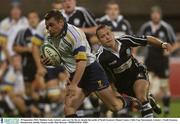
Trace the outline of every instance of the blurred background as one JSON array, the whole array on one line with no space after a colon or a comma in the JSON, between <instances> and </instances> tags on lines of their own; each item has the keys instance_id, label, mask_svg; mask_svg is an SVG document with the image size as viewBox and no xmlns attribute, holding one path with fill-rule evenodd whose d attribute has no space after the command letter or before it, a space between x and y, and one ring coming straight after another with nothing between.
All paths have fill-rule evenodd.
<instances>
[{"instance_id":1,"label":"blurred background","mask_svg":"<svg viewBox=\"0 0 180 124\"><path fill-rule=\"evenodd\" d=\"M172 25L176 32L180 32L180 27L179 23L180 19L180 11L176 10L180 7L180 1L178 0L137 0L139 1L131 0L118 0L117 2L119 3L121 11L123 14L131 24L133 29L133 31L137 31L142 24L149 19L150 8L155 5L159 5L162 8L163 12L163 16L164 20L168 20L168 22ZM23 6L22 5L23 14L27 14L31 9L35 10L40 14L41 18L42 18L46 11L47 12L50 8L51 10L51 0L1 0L1 6L0 4L1 9L0 14L0 19L4 19L2 18L5 17L9 14L9 10L11 6L10 2L18 1L16 2L21 2ZM104 13L105 5L108 1L109 0L100 0L96 1L92 0L77 0L78 5L86 7L88 9L98 17L100 17L105 14Z\"/></svg>"},{"instance_id":2,"label":"blurred background","mask_svg":"<svg viewBox=\"0 0 180 124\"><path fill-rule=\"evenodd\" d=\"M180 10L179 12L180 4L180 0L116 0L119 6L120 12L123 16L130 24L133 35L136 35L140 29L141 26L146 22L150 20L150 14L152 6L159 6L162 11L162 17L164 21L171 25L176 35L176 42L178 42L177 48L175 50L170 56L170 68L169 85L171 97L170 113L167 117L180 117L180 75L179 77L180 71L180 49L179 45L180 39ZM0 104L0 110L1 116L16 116L37 117L41 116L52 117L63 117L63 102L65 89L64 78L64 74L58 76L58 81L61 82L60 87L58 83L58 90L51 90L55 87L53 83L48 85L49 89L48 87L40 84L34 83L34 91L38 90L39 87L49 90L50 94L49 96L56 96L49 99L43 98L41 100L41 95L43 96L44 90L38 91L38 93L31 93L30 98L27 94L20 97L18 93L16 97L11 93L6 96L8 91L12 91L3 85L0 86L1 91ZM0 0L0 22L2 22L5 18L10 16L10 11L13 6L19 6L22 11L22 16L27 17L30 11L34 11L38 13L41 21L46 12L52 8L52 4L53 0ZM105 15L106 3L110 0L77 0L77 5L82 6L92 13L95 20ZM87 111L81 110L79 112L80 115L92 114L93 105L90 100L86 100L85 104L88 105L85 107ZM137 53L137 57L142 62L144 58L144 52L140 49ZM2 81L4 75L0 70L1 83ZM163 104L159 97L159 94L156 96L161 105ZM7 65L1 64L1 70L3 70ZM34 114L28 115L23 115L29 111ZM158 115L158 117L166 117L163 114ZM26 85L24 90L30 90L25 88L29 87L29 83L27 87ZM4 36L3 32L1 36ZM13 41L15 41L15 35ZM16 61L22 61L21 59ZM22 82L25 83L24 79ZM6 58L8 58L5 53ZM97 112L95 109L95 113Z\"/></svg>"}]
</instances>

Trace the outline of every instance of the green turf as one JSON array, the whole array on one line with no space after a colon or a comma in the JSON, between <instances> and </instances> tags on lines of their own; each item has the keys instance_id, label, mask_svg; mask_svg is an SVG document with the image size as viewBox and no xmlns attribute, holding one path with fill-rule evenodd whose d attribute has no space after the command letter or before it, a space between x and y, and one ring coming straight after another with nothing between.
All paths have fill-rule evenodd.
<instances>
[{"instance_id":1,"label":"green turf","mask_svg":"<svg viewBox=\"0 0 180 124\"><path fill-rule=\"evenodd\" d=\"M171 102L170 111L170 115L169 113L168 118L178 118L176 117L180 118L180 100L174 100ZM157 117L163 117L163 114L162 114ZM162 107L162 104L161 105Z\"/></svg>"}]
</instances>

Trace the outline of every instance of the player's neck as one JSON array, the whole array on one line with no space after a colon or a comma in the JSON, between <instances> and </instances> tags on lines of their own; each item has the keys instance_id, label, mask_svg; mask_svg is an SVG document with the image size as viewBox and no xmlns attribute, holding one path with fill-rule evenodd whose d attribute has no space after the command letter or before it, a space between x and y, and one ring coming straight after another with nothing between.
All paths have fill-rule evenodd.
<instances>
[{"instance_id":1,"label":"player's neck","mask_svg":"<svg viewBox=\"0 0 180 124\"><path fill-rule=\"evenodd\" d=\"M111 48L112 50L117 52L118 50L118 44L115 40L114 43Z\"/></svg>"}]
</instances>

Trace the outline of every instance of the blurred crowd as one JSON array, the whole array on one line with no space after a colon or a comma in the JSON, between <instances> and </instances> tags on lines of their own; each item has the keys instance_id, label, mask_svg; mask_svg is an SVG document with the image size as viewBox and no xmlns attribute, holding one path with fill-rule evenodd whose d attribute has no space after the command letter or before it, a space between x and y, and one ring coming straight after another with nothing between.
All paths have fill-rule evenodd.
<instances>
[{"instance_id":1,"label":"blurred crowd","mask_svg":"<svg viewBox=\"0 0 180 124\"><path fill-rule=\"evenodd\" d=\"M33 10L29 12L26 16L22 15L21 3L12 4L9 15L0 21L0 116L7 117L17 116L26 117L64 117L63 110L63 104L66 93L66 81L68 73L67 74L63 67L57 67L56 74L52 73L53 77L52 79L51 75L46 75L47 70L51 72L51 68L46 68L41 65L39 66L37 61L34 60L33 45L31 39L41 27L45 39L48 32L42 24L44 22L40 20L39 13ZM77 6L76 0L54 0L52 3L52 9L58 9L62 12L67 22L81 28L85 32L93 52L96 53L100 45L95 34L97 25L100 24L105 24L109 26L114 33L116 38L126 34L133 35L150 35L149 27L147 26L153 27L153 33L166 42L172 42L173 47L171 53L163 53L168 55L170 54L177 57L180 56L180 34L175 35L173 28L167 23L162 20L162 12L159 6L152 7L150 14L150 20L139 28L139 32L133 32L129 21L125 19L119 7L119 4L114 1L111 1L107 3L102 17L98 18L85 7ZM83 106L80 107L77 113L79 116L92 117L104 116L112 117L113 115L102 105L101 101L92 94L92 95L85 100ZM147 49L138 48L133 50L134 52L134 56L140 56L147 57ZM170 92L167 85L162 87L165 87L163 93L165 97L170 97ZM156 88L158 90L152 92L156 96L160 90ZM161 22L164 27L160 30ZM169 112L168 107L164 108Z\"/></svg>"}]
</instances>

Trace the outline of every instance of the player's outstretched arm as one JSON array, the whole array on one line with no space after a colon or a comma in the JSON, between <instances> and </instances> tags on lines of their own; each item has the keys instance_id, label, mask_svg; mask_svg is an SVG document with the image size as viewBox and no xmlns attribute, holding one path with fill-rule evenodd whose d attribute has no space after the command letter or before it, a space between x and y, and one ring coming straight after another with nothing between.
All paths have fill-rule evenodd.
<instances>
[{"instance_id":1,"label":"player's outstretched arm","mask_svg":"<svg viewBox=\"0 0 180 124\"><path fill-rule=\"evenodd\" d=\"M164 42L161 40L155 37L151 36L147 36L147 40L148 44L159 47L160 48L166 49L166 50L170 51L171 49L171 45L169 43L165 42Z\"/></svg>"}]
</instances>

